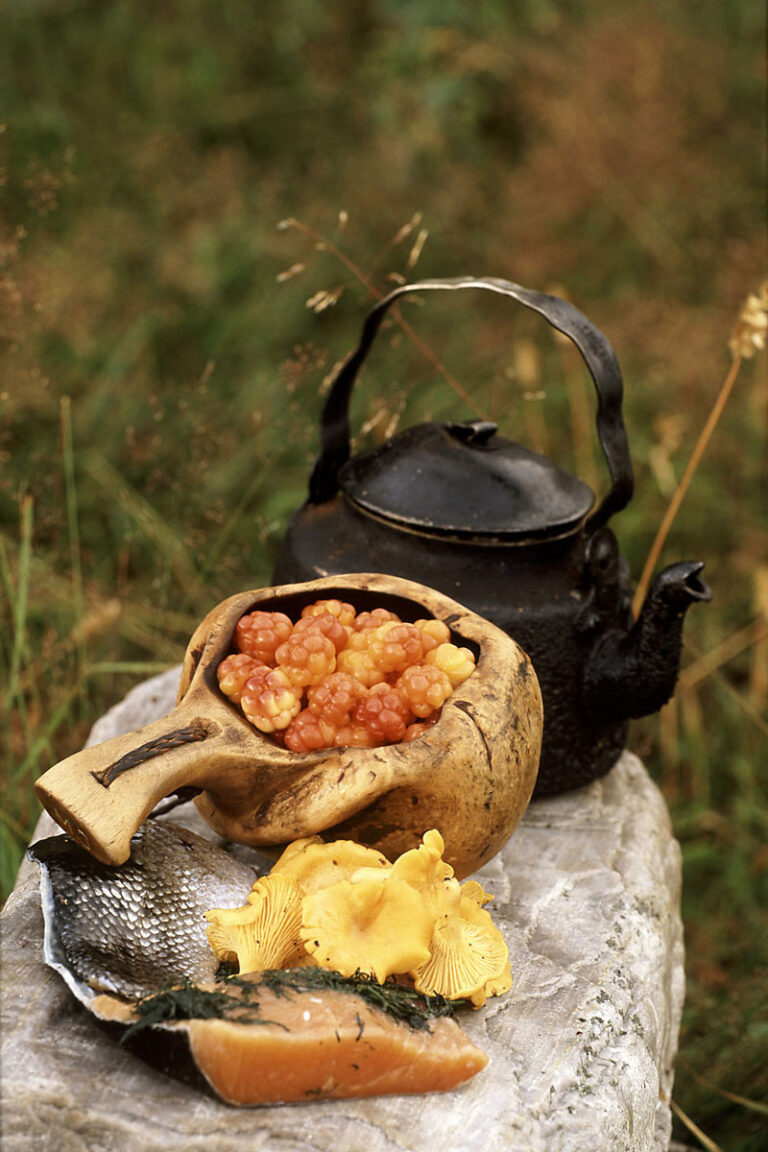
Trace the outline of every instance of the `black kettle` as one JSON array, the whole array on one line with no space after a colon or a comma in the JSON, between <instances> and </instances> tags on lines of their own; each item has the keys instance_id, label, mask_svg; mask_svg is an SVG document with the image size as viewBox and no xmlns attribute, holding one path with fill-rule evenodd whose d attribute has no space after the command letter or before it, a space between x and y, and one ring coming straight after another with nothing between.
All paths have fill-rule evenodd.
<instances>
[{"instance_id":1,"label":"black kettle","mask_svg":"<svg viewBox=\"0 0 768 1152\"><path fill-rule=\"evenodd\" d=\"M400 286L376 304L365 321L359 345L344 362L332 384L321 417L321 450L311 476L308 499L291 519L276 563L275 584L353 572L383 572L418 581L444 592L507 631L530 655L540 682L544 704L543 750L535 795L552 794L587 783L609 771L625 745L629 717L645 716L661 707L673 693L679 669L683 617L692 602L710 600L711 592L699 577L702 562L675 563L657 576L636 623L631 622L631 580L607 521L632 498L633 476L622 412L622 380L615 354L605 337L569 302L499 279L464 277L429 280ZM576 344L598 391L597 430L611 478L610 489L598 505L589 486L548 459L497 434L497 425L483 420L418 425L401 432L371 452L351 457L348 411L352 386L389 306L407 293L483 289L509 297L538 313Z\"/></svg>"}]
</instances>

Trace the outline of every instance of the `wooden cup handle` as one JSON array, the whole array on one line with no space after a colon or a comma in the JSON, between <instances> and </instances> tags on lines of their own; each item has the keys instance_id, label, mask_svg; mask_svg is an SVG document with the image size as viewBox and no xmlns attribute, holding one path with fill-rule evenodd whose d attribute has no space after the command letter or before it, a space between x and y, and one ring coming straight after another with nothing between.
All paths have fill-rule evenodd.
<instances>
[{"instance_id":1,"label":"wooden cup handle","mask_svg":"<svg viewBox=\"0 0 768 1152\"><path fill-rule=\"evenodd\" d=\"M55 821L73 838L104 864L118 865L129 859L131 838L160 800L181 787L197 785L210 762L210 754L220 742L221 726L182 704L166 716L140 729L78 752L53 766L34 784L38 798Z\"/></svg>"}]
</instances>

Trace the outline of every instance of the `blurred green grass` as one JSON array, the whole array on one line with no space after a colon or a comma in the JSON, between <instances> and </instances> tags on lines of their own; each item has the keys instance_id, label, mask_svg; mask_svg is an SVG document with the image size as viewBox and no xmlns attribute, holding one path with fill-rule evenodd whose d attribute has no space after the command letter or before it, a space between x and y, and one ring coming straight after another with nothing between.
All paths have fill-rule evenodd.
<instances>
[{"instance_id":1,"label":"blurred green grass","mask_svg":"<svg viewBox=\"0 0 768 1152\"><path fill-rule=\"evenodd\" d=\"M0 815L0 880L6 893L39 812L30 784L45 768L81 745L93 720L138 680L180 659L192 628L213 603L243 587L267 583L286 518L304 497L325 377L354 341L370 292L328 246L333 243L382 291L399 275L488 274L565 292L610 336L624 369L637 496L614 525L636 576L728 367L727 337L743 300L765 274L764 14L756 5L705 0L693 5L548 2L346 4L308 0L140 5L133 0L29 0L6 12L2 42L3 210L0 237L0 587L3 591L0 654L7 681ZM765 1115L721 1093L768 1100L765 968L768 879L766 780L768 645L758 629L768 610L765 510L768 393L764 354L742 368L735 390L667 544L663 559L702 558L715 594L712 606L690 613L683 683L674 706L635 725L631 739L666 794L683 849L689 984L675 1099L724 1150L760 1149ZM606 481L591 431L591 400L580 366L530 318L473 295L404 313L489 418L602 486ZM394 419L466 418L468 409L407 339L395 332L373 357L353 405L356 422L380 438ZM744 647L697 681L695 661L750 627ZM318 291L343 288L337 304L318 313L305 305ZM324 247L300 230L274 227L291 216L327 238ZM429 233L414 269L408 266L421 230ZM298 262L307 268L278 283L278 275ZM581 432L586 399L591 433Z\"/></svg>"}]
</instances>

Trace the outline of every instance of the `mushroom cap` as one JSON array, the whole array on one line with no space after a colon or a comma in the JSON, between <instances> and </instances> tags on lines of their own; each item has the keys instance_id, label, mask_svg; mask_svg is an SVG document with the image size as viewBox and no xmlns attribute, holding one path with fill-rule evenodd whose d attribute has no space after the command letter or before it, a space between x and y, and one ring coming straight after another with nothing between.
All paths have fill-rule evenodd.
<instances>
[{"instance_id":1,"label":"mushroom cap","mask_svg":"<svg viewBox=\"0 0 768 1152\"><path fill-rule=\"evenodd\" d=\"M492 898L477 881L470 881L461 886L455 879L445 879L440 886L434 885L431 901L436 913L430 944L430 959L418 969L410 972L417 990L428 994L439 993L450 999L470 998L476 1006L483 1005L487 996L509 990L512 984L507 944L483 904Z\"/></svg>"},{"instance_id":2,"label":"mushroom cap","mask_svg":"<svg viewBox=\"0 0 768 1152\"><path fill-rule=\"evenodd\" d=\"M484 1003L489 992L488 986L490 982L503 983L504 972L510 970L507 946L498 930L488 931L486 927L457 916L449 916L443 923L435 927L430 940L430 959L411 973L417 990L426 994L438 993L449 999L471 998L476 1005Z\"/></svg>"},{"instance_id":3,"label":"mushroom cap","mask_svg":"<svg viewBox=\"0 0 768 1152\"><path fill-rule=\"evenodd\" d=\"M237 961L241 973L294 966L305 961L306 955L300 936L302 891L293 877L271 876L260 878L251 889L246 906L234 909L212 909L205 913L208 924L206 931L211 946L219 959L230 962Z\"/></svg>"},{"instance_id":4,"label":"mushroom cap","mask_svg":"<svg viewBox=\"0 0 768 1152\"><path fill-rule=\"evenodd\" d=\"M493 900L493 896L484 890L479 882L475 880L469 880L464 883L461 888L461 897L470 899L480 907Z\"/></svg>"},{"instance_id":5,"label":"mushroom cap","mask_svg":"<svg viewBox=\"0 0 768 1152\"><path fill-rule=\"evenodd\" d=\"M380 852L350 840L338 840L326 844L318 837L308 837L289 845L269 872L271 876L280 876L295 878L305 896L347 879L360 869L382 870L390 868L389 862Z\"/></svg>"},{"instance_id":6,"label":"mushroom cap","mask_svg":"<svg viewBox=\"0 0 768 1152\"><path fill-rule=\"evenodd\" d=\"M423 835L421 844L416 847L401 854L393 865L393 875L420 889L428 888L454 876L454 869L442 859L445 845L442 835L435 829L431 829Z\"/></svg>"},{"instance_id":7,"label":"mushroom cap","mask_svg":"<svg viewBox=\"0 0 768 1152\"><path fill-rule=\"evenodd\" d=\"M418 892L407 883L382 870L382 878L343 881L308 895L302 902L302 918L301 937L307 950L318 965L333 968L348 977L359 971L372 974L382 984L390 974L403 973L427 961L434 920Z\"/></svg>"}]
</instances>

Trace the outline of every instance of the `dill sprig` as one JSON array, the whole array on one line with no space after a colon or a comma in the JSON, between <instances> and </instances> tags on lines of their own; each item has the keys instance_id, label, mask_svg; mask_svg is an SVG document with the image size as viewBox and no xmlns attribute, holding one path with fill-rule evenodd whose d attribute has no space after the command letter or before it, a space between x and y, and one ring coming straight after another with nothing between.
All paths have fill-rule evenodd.
<instances>
[{"instance_id":1,"label":"dill sprig","mask_svg":"<svg viewBox=\"0 0 768 1152\"><path fill-rule=\"evenodd\" d=\"M322 968L302 967L303 968L267 970L260 974L259 981L277 995L289 995L293 992L311 991L326 989L359 996L368 1004L415 1030L429 1030L429 1021L437 1017L454 1015L456 1007L465 1001L451 1001L439 994L425 995L390 978L382 985L368 974L357 972L351 977L345 977L335 971Z\"/></svg>"},{"instance_id":2,"label":"dill sprig","mask_svg":"<svg viewBox=\"0 0 768 1152\"><path fill-rule=\"evenodd\" d=\"M138 1018L130 1025L120 1038L121 1045L143 1029L162 1023L195 1019L223 1019L238 1011L238 1021L244 1023L268 1023L258 1017L259 1003L253 996L255 985L242 981L242 995L236 997L225 991L203 989L186 978L179 984L164 988L158 992L137 1002L135 1009ZM249 1012L242 1013L243 1002L248 1007Z\"/></svg>"},{"instance_id":3,"label":"dill sprig","mask_svg":"<svg viewBox=\"0 0 768 1152\"><path fill-rule=\"evenodd\" d=\"M329 990L358 996L371 1007L415 1030L429 1030L429 1023L434 1018L454 1015L456 1007L467 1001L451 1001L440 995L425 995L390 978L382 986L369 974L357 972L350 978L328 969L307 967L303 968L266 970L251 978L237 975L228 976L216 989L202 988L187 979L138 1001L135 1007L137 1018L121 1036L121 1044L146 1028L173 1021L235 1018L238 1023L275 1024L259 1015L258 989L268 989L277 996L288 997L301 992Z\"/></svg>"}]
</instances>

